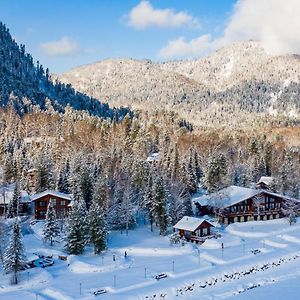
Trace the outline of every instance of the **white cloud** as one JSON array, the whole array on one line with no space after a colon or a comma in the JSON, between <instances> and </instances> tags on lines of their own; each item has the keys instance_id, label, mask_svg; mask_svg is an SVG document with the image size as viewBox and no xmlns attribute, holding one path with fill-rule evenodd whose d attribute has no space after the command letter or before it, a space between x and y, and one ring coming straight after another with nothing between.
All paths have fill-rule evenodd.
<instances>
[{"instance_id":1,"label":"white cloud","mask_svg":"<svg viewBox=\"0 0 300 300\"><path fill-rule=\"evenodd\" d=\"M200 56L210 51L227 45L237 41L256 40L260 41L267 51L276 54L300 54L300 36L298 32L300 27L300 0L240 0L236 3L233 13L225 27L222 37L215 39L210 39L204 38L210 35L204 35L187 42L182 38L170 41L160 50L159 55L164 58L172 58L190 56Z\"/></svg>"},{"instance_id":2,"label":"white cloud","mask_svg":"<svg viewBox=\"0 0 300 300\"><path fill-rule=\"evenodd\" d=\"M182 11L176 12L172 9L155 9L149 1L141 1L138 5L134 7L126 17L128 25L136 29L143 29L151 27L155 27L176 28L187 25L193 27L198 27L199 25L197 20L187 13Z\"/></svg>"},{"instance_id":3,"label":"white cloud","mask_svg":"<svg viewBox=\"0 0 300 300\"><path fill-rule=\"evenodd\" d=\"M68 37L62 37L61 39L54 41L47 42L40 45L40 48L43 53L49 56L59 56L76 54L80 52L80 48L79 44L75 41Z\"/></svg>"},{"instance_id":4,"label":"white cloud","mask_svg":"<svg viewBox=\"0 0 300 300\"><path fill-rule=\"evenodd\" d=\"M193 39L189 41L186 41L184 37L181 37L175 40L172 40L168 42L166 46L162 48L159 52L159 56L163 58L175 58L173 57L180 58L191 58L197 56L199 56L199 53L203 53L209 51L212 45L212 40L210 35L203 35L198 38Z\"/></svg>"}]
</instances>

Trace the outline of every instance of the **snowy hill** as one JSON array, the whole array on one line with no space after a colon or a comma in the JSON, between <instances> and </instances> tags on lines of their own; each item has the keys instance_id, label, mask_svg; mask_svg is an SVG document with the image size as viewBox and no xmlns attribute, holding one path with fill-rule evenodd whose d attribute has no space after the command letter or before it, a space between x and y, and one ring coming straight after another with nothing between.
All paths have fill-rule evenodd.
<instances>
[{"instance_id":1,"label":"snowy hill","mask_svg":"<svg viewBox=\"0 0 300 300\"><path fill-rule=\"evenodd\" d=\"M299 105L300 87L299 83L300 73L300 60L298 56L289 55L277 56L267 54L259 42L249 42L235 43L228 47L219 50L205 58L188 61L175 61L163 63L157 63L146 60L114 59L106 60L76 68L59 76L63 82L72 84L76 89L89 95L117 105L129 105L145 109L170 108L187 113L198 111L209 111L211 115L216 109L226 111L230 106L230 111L238 111L274 114L272 115L283 114L294 117L298 116L300 109Z\"/></svg>"},{"instance_id":2,"label":"snowy hill","mask_svg":"<svg viewBox=\"0 0 300 300\"><path fill-rule=\"evenodd\" d=\"M83 110L87 111L91 114L107 118L117 118L126 115L129 110L124 108L122 109L111 109L107 104L103 104L98 100L78 92L75 92L71 85L65 85L59 82L51 82L48 67L46 71L38 61L36 65L32 56L25 51L25 45L18 45L11 35L9 30L4 24L0 22L0 107L10 106L14 108L16 112L20 115L36 109L49 110L53 109L62 113L67 105L75 110Z\"/></svg>"}]
</instances>

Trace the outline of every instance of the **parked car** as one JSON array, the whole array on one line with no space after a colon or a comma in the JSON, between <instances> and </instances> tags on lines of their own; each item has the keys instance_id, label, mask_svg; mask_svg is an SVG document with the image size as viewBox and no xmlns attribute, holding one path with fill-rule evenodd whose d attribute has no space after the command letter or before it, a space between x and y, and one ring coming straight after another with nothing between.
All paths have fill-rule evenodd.
<instances>
[{"instance_id":1,"label":"parked car","mask_svg":"<svg viewBox=\"0 0 300 300\"><path fill-rule=\"evenodd\" d=\"M46 258L41 262L41 267L43 268L48 267L54 265L54 261L52 259Z\"/></svg>"},{"instance_id":2,"label":"parked car","mask_svg":"<svg viewBox=\"0 0 300 300\"><path fill-rule=\"evenodd\" d=\"M94 294L95 296L107 293L108 291L105 289L99 289L95 291L94 290Z\"/></svg>"},{"instance_id":3,"label":"parked car","mask_svg":"<svg viewBox=\"0 0 300 300\"><path fill-rule=\"evenodd\" d=\"M155 279L159 280L165 278L167 278L167 274L165 273L161 273L157 275L156 274Z\"/></svg>"}]
</instances>

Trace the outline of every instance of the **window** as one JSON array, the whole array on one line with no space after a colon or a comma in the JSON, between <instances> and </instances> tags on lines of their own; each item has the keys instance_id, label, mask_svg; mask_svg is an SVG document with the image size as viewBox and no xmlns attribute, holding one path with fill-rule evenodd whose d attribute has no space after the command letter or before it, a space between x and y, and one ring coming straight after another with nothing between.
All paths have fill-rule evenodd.
<instances>
[{"instance_id":1,"label":"window","mask_svg":"<svg viewBox=\"0 0 300 300\"><path fill-rule=\"evenodd\" d=\"M56 204L56 199L54 198L50 198L50 202L53 203L51 204L55 206Z\"/></svg>"},{"instance_id":2,"label":"window","mask_svg":"<svg viewBox=\"0 0 300 300\"><path fill-rule=\"evenodd\" d=\"M39 206L43 207L47 206L47 205L46 201L40 201L39 204Z\"/></svg>"},{"instance_id":3,"label":"window","mask_svg":"<svg viewBox=\"0 0 300 300\"><path fill-rule=\"evenodd\" d=\"M61 206L65 206L66 205L66 201L65 200L61 200L60 204Z\"/></svg>"},{"instance_id":4,"label":"window","mask_svg":"<svg viewBox=\"0 0 300 300\"><path fill-rule=\"evenodd\" d=\"M209 233L208 232L207 228L203 228L202 231L203 236L205 236Z\"/></svg>"},{"instance_id":5,"label":"window","mask_svg":"<svg viewBox=\"0 0 300 300\"><path fill-rule=\"evenodd\" d=\"M46 211L42 210L40 212L39 210L39 215L44 216L46 213Z\"/></svg>"}]
</instances>

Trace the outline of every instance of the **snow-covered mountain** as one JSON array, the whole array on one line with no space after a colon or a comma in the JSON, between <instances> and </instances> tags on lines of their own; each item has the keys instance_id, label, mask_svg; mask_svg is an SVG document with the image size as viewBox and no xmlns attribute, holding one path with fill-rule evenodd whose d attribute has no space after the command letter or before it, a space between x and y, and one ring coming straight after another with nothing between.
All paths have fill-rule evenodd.
<instances>
[{"instance_id":1,"label":"snow-covered mountain","mask_svg":"<svg viewBox=\"0 0 300 300\"><path fill-rule=\"evenodd\" d=\"M212 110L213 106L224 111L224 107L236 107L233 109L249 112L264 112L273 114L282 113L292 116L298 115L300 108L299 100L300 96L300 57L295 55L276 56L266 53L264 49L259 42L250 41L232 44L228 47L219 50L207 57L189 61L174 61L162 63L156 63L148 60L116 59L106 60L76 68L59 76L63 82L72 84L75 88L93 97L98 98L116 105L130 105L141 108L174 108L189 111Z\"/></svg>"}]
</instances>

